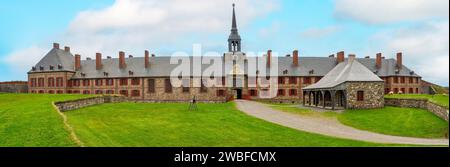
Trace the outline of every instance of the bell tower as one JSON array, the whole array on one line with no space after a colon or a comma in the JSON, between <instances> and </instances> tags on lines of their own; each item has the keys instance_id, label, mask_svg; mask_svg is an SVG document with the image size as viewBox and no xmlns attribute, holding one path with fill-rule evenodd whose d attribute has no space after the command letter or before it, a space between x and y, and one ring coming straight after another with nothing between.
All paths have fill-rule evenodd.
<instances>
[{"instance_id":1,"label":"bell tower","mask_svg":"<svg viewBox=\"0 0 450 167\"><path fill-rule=\"evenodd\" d=\"M235 4L233 4L232 24L231 33L228 39L228 44L229 52L241 52L241 38L238 32L236 20L235 9Z\"/></svg>"}]
</instances>

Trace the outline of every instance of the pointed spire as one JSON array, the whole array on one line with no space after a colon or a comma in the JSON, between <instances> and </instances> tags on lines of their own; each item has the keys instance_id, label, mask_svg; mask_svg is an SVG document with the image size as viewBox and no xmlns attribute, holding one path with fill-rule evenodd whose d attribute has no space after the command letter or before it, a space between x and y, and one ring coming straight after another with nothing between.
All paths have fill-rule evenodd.
<instances>
[{"instance_id":1,"label":"pointed spire","mask_svg":"<svg viewBox=\"0 0 450 167\"><path fill-rule=\"evenodd\" d=\"M233 7L232 24L231 33L228 39L228 42L229 52L240 52L241 50L241 38L238 32L236 17L235 10L235 4L233 3Z\"/></svg>"},{"instance_id":2,"label":"pointed spire","mask_svg":"<svg viewBox=\"0 0 450 167\"><path fill-rule=\"evenodd\" d=\"M232 26L232 30L237 30L236 16L235 13L235 4L233 3L232 7L233 5L233 11Z\"/></svg>"}]
</instances>

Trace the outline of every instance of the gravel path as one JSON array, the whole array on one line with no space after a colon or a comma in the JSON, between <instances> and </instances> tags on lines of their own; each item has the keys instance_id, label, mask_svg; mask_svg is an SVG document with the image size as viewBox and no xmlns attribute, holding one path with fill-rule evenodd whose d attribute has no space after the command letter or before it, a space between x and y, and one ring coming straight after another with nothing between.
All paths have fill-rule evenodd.
<instances>
[{"instance_id":1,"label":"gravel path","mask_svg":"<svg viewBox=\"0 0 450 167\"><path fill-rule=\"evenodd\" d=\"M342 124L336 119L319 118L303 116L296 114L289 113L276 110L273 109L264 104L252 101L238 100L236 102L238 109L249 115L274 123L284 126L303 131L336 137L341 138L357 140L378 143L403 144L426 145L449 145L449 139L429 139L406 137L392 136L356 129Z\"/></svg>"}]
</instances>

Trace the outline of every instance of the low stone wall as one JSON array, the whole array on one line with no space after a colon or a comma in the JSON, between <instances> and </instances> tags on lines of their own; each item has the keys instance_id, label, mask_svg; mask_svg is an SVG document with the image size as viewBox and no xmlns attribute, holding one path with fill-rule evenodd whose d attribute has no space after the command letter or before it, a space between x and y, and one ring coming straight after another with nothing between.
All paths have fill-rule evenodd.
<instances>
[{"instance_id":1,"label":"low stone wall","mask_svg":"<svg viewBox=\"0 0 450 167\"><path fill-rule=\"evenodd\" d=\"M95 105L99 104L108 103L115 103L128 101L127 98L126 98L122 96L100 96L98 97L94 97L81 99L66 101L60 102L56 102L54 103L58 108L61 112L73 110L81 108Z\"/></svg>"},{"instance_id":2,"label":"low stone wall","mask_svg":"<svg viewBox=\"0 0 450 167\"><path fill-rule=\"evenodd\" d=\"M22 82L16 81L18 82L0 82L0 92L13 93L27 93L28 91L28 86L27 82Z\"/></svg>"},{"instance_id":3,"label":"low stone wall","mask_svg":"<svg viewBox=\"0 0 450 167\"><path fill-rule=\"evenodd\" d=\"M385 105L390 106L402 107L411 108L419 108L427 110L433 113L439 117L447 121L448 123L449 119L449 110L445 107L433 103L426 99L401 99L389 98L385 98Z\"/></svg>"},{"instance_id":4,"label":"low stone wall","mask_svg":"<svg viewBox=\"0 0 450 167\"><path fill-rule=\"evenodd\" d=\"M54 103L58 108L61 112L79 109L80 108L96 105L106 103L115 103L126 102L147 103L189 103L189 101L164 101L142 100L138 100L132 99L122 96L112 96L104 95L106 96L102 96L87 98L80 99L67 101L57 102ZM203 103L224 103L227 101L198 101L196 102Z\"/></svg>"}]
</instances>

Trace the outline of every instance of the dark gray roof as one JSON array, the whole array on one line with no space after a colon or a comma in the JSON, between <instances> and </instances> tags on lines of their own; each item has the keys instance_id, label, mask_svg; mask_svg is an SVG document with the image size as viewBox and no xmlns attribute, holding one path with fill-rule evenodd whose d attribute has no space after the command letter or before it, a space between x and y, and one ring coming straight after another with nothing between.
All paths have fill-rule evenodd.
<instances>
[{"instance_id":1,"label":"dark gray roof","mask_svg":"<svg viewBox=\"0 0 450 167\"><path fill-rule=\"evenodd\" d=\"M74 56L69 52L63 51L65 50L53 48L50 52L45 55L35 66L36 70L32 70L29 72L40 72L59 71L74 71ZM50 66L52 66L55 68L52 70L50 70ZM60 70L57 65L61 65L62 67ZM43 70L40 70L40 67L43 67Z\"/></svg>"},{"instance_id":2,"label":"dark gray roof","mask_svg":"<svg viewBox=\"0 0 450 167\"><path fill-rule=\"evenodd\" d=\"M170 74L178 65L174 64L170 65L170 57L156 56L158 57L150 57L150 68L144 68L144 58L140 57L126 58L127 67L124 69L119 69L119 59L115 58L107 59L102 59L103 68L100 70L96 70L96 66L95 59L81 61L81 70L74 71L74 56L69 52L59 49L53 49L43 57L36 65L36 70L31 72L68 71L72 71L76 72L74 78L101 78L105 77L103 73L107 72L109 77L130 77L128 71L133 71L133 77L153 77L170 76ZM293 57L276 57L278 62L278 76L324 76L329 72L337 65L335 57L299 57L299 64L296 68L292 62ZM396 73L396 59L383 59L381 68L377 69L375 65L375 59L365 58L358 58L357 60L371 71L380 77L389 76L410 76L421 77L405 66L403 66L401 70ZM249 57L246 59L261 59L266 57ZM202 70L206 69L211 65L202 65ZM49 65L54 66L54 70L50 70ZM59 64L62 65L62 69L58 69ZM40 66L44 67L43 71L39 69ZM85 76L81 76L81 72L85 74ZM275 61L274 56L273 61L274 63ZM192 63L192 57L190 57Z\"/></svg>"},{"instance_id":3,"label":"dark gray roof","mask_svg":"<svg viewBox=\"0 0 450 167\"><path fill-rule=\"evenodd\" d=\"M325 75L332 69L336 66L336 60L335 58L323 57L299 57L299 64L297 67L293 66L293 58L291 57L278 57L278 65L279 63L278 70L278 75L281 76L323 76ZM285 73L287 69L287 74L283 74Z\"/></svg>"},{"instance_id":4,"label":"dark gray roof","mask_svg":"<svg viewBox=\"0 0 450 167\"><path fill-rule=\"evenodd\" d=\"M321 89L332 88L346 82L358 81L369 82L383 82L383 80L381 79L370 70L355 59L348 59L341 63L336 66L329 72L318 82L303 89Z\"/></svg>"},{"instance_id":5,"label":"dark gray roof","mask_svg":"<svg viewBox=\"0 0 450 167\"><path fill-rule=\"evenodd\" d=\"M402 67L400 71L399 69L398 73L396 73L397 67L396 68L397 61L394 59L382 59L382 66L379 70L376 66L376 61L375 59L365 58L358 58L357 60L373 72L376 72L378 76L382 77L389 76L408 76L421 77L413 71L408 68L404 65Z\"/></svg>"}]
</instances>

